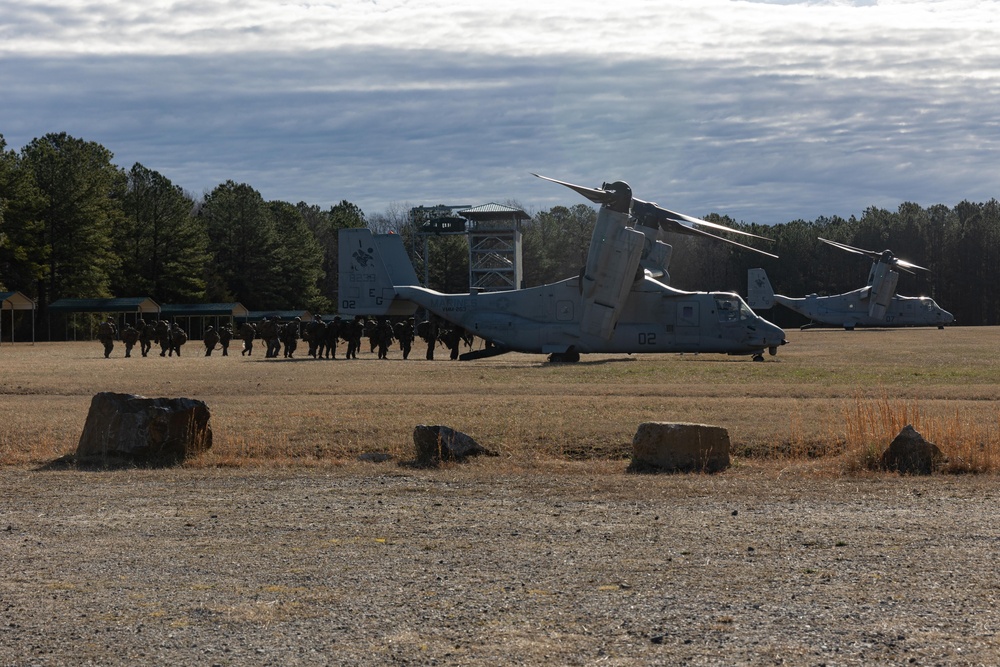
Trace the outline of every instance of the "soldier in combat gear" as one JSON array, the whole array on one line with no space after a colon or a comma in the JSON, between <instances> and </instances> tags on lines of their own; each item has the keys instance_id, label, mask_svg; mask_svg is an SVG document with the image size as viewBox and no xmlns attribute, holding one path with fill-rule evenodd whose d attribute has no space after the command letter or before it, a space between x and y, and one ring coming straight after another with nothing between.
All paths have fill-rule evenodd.
<instances>
[{"instance_id":1,"label":"soldier in combat gear","mask_svg":"<svg viewBox=\"0 0 1000 667\"><path fill-rule=\"evenodd\" d=\"M262 321L260 327L260 335L266 346L266 358L277 357L277 352L280 347L277 316L272 316Z\"/></svg>"},{"instance_id":2,"label":"soldier in combat gear","mask_svg":"<svg viewBox=\"0 0 1000 667\"><path fill-rule=\"evenodd\" d=\"M241 356L245 355L249 356L252 355L254 340L256 333L256 329L253 323L249 322L244 322L240 328L240 337L243 342L243 349L241 352Z\"/></svg>"},{"instance_id":3,"label":"soldier in combat gear","mask_svg":"<svg viewBox=\"0 0 1000 667\"><path fill-rule=\"evenodd\" d=\"M293 358L293 354L297 347L297 341L299 337L299 330L301 322L300 317L295 317L293 321L285 325L281 334L281 342L284 344L283 353L284 358Z\"/></svg>"},{"instance_id":4,"label":"soldier in combat gear","mask_svg":"<svg viewBox=\"0 0 1000 667\"><path fill-rule=\"evenodd\" d=\"M364 333L365 325L362 316L358 315L352 321L348 323L347 330L347 342L348 344L346 356L347 359L357 359L357 352L360 347L362 337Z\"/></svg>"},{"instance_id":5,"label":"soldier in combat gear","mask_svg":"<svg viewBox=\"0 0 1000 667\"><path fill-rule=\"evenodd\" d=\"M451 329L446 332L444 336L444 341L450 352L450 360L458 360L460 345L463 340L464 329L454 324Z\"/></svg>"},{"instance_id":6,"label":"soldier in combat gear","mask_svg":"<svg viewBox=\"0 0 1000 667\"><path fill-rule=\"evenodd\" d=\"M140 351L143 357L146 357L152 346L152 341L156 336L156 330L153 322L146 323L143 319L139 319L136 326L139 336Z\"/></svg>"},{"instance_id":7,"label":"soldier in combat gear","mask_svg":"<svg viewBox=\"0 0 1000 667\"><path fill-rule=\"evenodd\" d=\"M314 358L322 358L325 345L325 332L326 326L321 317L317 316L305 326L305 334L302 338L308 342L308 355Z\"/></svg>"},{"instance_id":8,"label":"soldier in combat gear","mask_svg":"<svg viewBox=\"0 0 1000 667\"><path fill-rule=\"evenodd\" d=\"M414 339L415 331L414 318L410 317L404 321L396 323L394 330L396 340L398 340L404 361L407 359L411 350Z\"/></svg>"},{"instance_id":9,"label":"soldier in combat gear","mask_svg":"<svg viewBox=\"0 0 1000 667\"><path fill-rule=\"evenodd\" d=\"M165 320L160 320L155 327L156 339L161 348L160 356L165 357L172 347L171 344L171 329L169 323Z\"/></svg>"},{"instance_id":10,"label":"soldier in combat gear","mask_svg":"<svg viewBox=\"0 0 1000 667\"><path fill-rule=\"evenodd\" d=\"M170 351L168 356L172 356L175 352L179 358L181 354L181 346L187 342L187 333L175 322L172 327L170 337Z\"/></svg>"},{"instance_id":11,"label":"soldier in combat gear","mask_svg":"<svg viewBox=\"0 0 1000 667\"><path fill-rule=\"evenodd\" d=\"M372 319L367 319L364 324L364 334L368 339L371 353L375 353L378 346L378 325L376 321Z\"/></svg>"},{"instance_id":12,"label":"soldier in combat gear","mask_svg":"<svg viewBox=\"0 0 1000 667\"><path fill-rule=\"evenodd\" d=\"M434 360L434 351L437 341L439 333L439 328L433 315L428 320L421 322L418 328L418 332L421 337L427 344L426 360Z\"/></svg>"},{"instance_id":13,"label":"soldier in combat gear","mask_svg":"<svg viewBox=\"0 0 1000 667\"><path fill-rule=\"evenodd\" d=\"M203 340L206 349L205 356L210 356L215 347L218 343L220 338L219 333L213 329L214 328L210 326L206 328L204 335Z\"/></svg>"},{"instance_id":14,"label":"soldier in combat gear","mask_svg":"<svg viewBox=\"0 0 1000 667\"><path fill-rule=\"evenodd\" d=\"M104 348L104 357L109 358L114 346L114 340L117 333L117 329L114 323L114 317L108 316L106 320L99 325L98 334L98 339L102 344Z\"/></svg>"},{"instance_id":15,"label":"soldier in combat gear","mask_svg":"<svg viewBox=\"0 0 1000 667\"><path fill-rule=\"evenodd\" d=\"M139 339L140 332L130 324L126 324L121 336L121 340L125 345L125 357L127 358L131 357L131 351Z\"/></svg>"},{"instance_id":16,"label":"soldier in combat gear","mask_svg":"<svg viewBox=\"0 0 1000 667\"><path fill-rule=\"evenodd\" d=\"M325 358L331 358L336 359L336 354L338 339L340 335L341 324L341 320L339 316L335 316L332 321L328 322L323 334L324 338Z\"/></svg>"},{"instance_id":17,"label":"soldier in combat gear","mask_svg":"<svg viewBox=\"0 0 1000 667\"><path fill-rule=\"evenodd\" d=\"M385 318L380 318L376 326L376 330L375 334L377 342L378 354L378 359L388 359L387 355L389 347L392 343L394 338L392 324Z\"/></svg>"},{"instance_id":18,"label":"soldier in combat gear","mask_svg":"<svg viewBox=\"0 0 1000 667\"><path fill-rule=\"evenodd\" d=\"M282 324L279 316L272 316L270 320L271 327L268 331L268 335L266 340L268 351L267 356L271 358L276 358L281 350L281 336L284 325Z\"/></svg>"},{"instance_id":19,"label":"soldier in combat gear","mask_svg":"<svg viewBox=\"0 0 1000 667\"><path fill-rule=\"evenodd\" d=\"M234 334L231 324L227 322L220 327L219 334L219 340L222 347L222 356L228 356L228 349Z\"/></svg>"}]
</instances>

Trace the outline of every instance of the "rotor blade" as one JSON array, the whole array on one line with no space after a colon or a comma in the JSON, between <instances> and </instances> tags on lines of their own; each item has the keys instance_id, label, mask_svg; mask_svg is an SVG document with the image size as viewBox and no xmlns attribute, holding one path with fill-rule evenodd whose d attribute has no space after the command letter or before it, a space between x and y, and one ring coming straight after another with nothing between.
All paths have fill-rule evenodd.
<instances>
[{"instance_id":1,"label":"rotor blade","mask_svg":"<svg viewBox=\"0 0 1000 667\"><path fill-rule=\"evenodd\" d=\"M917 269L925 271L930 271L930 269L917 265L907 261L903 260L897 258L896 265L898 267L905 270L908 269Z\"/></svg>"},{"instance_id":2,"label":"rotor blade","mask_svg":"<svg viewBox=\"0 0 1000 667\"><path fill-rule=\"evenodd\" d=\"M694 229L696 225L705 226L711 229L738 234L749 237L772 241L772 239L697 218L665 209L654 203L637 199L633 199L632 213L643 224L649 225L652 221L668 231L683 233L685 229Z\"/></svg>"},{"instance_id":3,"label":"rotor blade","mask_svg":"<svg viewBox=\"0 0 1000 667\"><path fill-rule=\"evenodd\" d=\"M881 257L881 253L879 252L853 247L845 244L818 237L818 240L838 248L855 254L859 254L870 258L876 260Z\"/></svg>"},{"instance_id":4,"label":"rotor blade","mask_svg":"<svg viewBox=\"0 0 1000 667\"><path fill-rule=\"evenodd\" d=\"M536 173L532 173L535 177L565 186L575 191L595 203L604 205L611 202L615 199L615 193L606 190L577 185L540 175Z\"/></svg>"},{"instance_id":5,"label":"rotor blade","mask_svg":"<svg viewBox=\"0 0 1000 667\"><path fill-rule=\"evenodd\" d=\"M748 232L732 228L718 223L711 222L659 207L656 203L649 203L665 214L668 218L682 225L693 224L708 227L712 229L718 230L773 242L773 239Z\"/></svg>"},{"instance_id":6,"label":"rotor blade","mask_svg":"<svg viewBox=\"0 0 1000 667\"><path fill-rule=\"evenodd\" d=\"M670 228L664 227L668 231L677 233L697 235L723 241L777 259L776 255L707 232L694 226L699 225L718 230L774 242L772 239L697 218L665 209L654 203L633 198L633 213L638 217L654 212L658 223L663 227L666 222ZM595 203L606 204L613 202L617 195L614 191L581 186L531 172L533 176L570 188Z\"/></svg>"},{"instance_id":7,"label":"rotor blade","mask_svg":"<svg viewBox=\"0 0 1000 667\"><path fill-rule=\"evenodd\" d=\"M819 240L849 252L863 255L877 261L881 260L884 253L857 248L844 244L819 237ZM908 273L914 274L910 269L916 269L925 271L929 271L929 269L901 259L892 254L892 259L891 264L896 268L898 268Z\"/></svg>"},{"instance_id":8,"label":"rotor blade","mask_svg":"<svg viewBox=\"0 0 1000 667\"><path fill-rule=\"evenodd\" d=\"M777 255L758 249L748 245L719 236L697 228L685 225L671 221L676 223L678 227L674 229L667 229L667 231L672 231L676 233L693 235L705 237L731 244L763 255L771 258L778 259Z\"/></svg>"}]
</instances>

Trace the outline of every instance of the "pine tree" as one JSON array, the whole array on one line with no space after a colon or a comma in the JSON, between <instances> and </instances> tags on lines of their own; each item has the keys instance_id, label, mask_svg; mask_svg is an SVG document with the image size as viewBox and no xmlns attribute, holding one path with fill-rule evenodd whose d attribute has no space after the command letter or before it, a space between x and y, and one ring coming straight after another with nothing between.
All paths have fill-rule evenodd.
<instances>
[{"instance_id":1,"label":"pine tree","mask_svg":"<svg viewBox=\"0 0 1000 667\"><path fill-rule=\"evenodd\" d=\"M203 219L193 216L193 200L162 175L136 163L128 173L126 190L123 200L124 218L115 231L115 249L123 262L114 282L114 292L119 296L149 296L161 303L188 303L204 300L206 291L205 270L208 259L208 238Z\"/></svg>"}]
</instances>

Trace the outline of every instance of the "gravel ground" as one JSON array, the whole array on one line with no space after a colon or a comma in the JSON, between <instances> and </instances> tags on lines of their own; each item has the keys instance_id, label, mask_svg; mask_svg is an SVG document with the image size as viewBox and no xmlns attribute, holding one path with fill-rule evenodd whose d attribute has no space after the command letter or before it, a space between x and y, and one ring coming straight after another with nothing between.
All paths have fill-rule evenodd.
<instances>
[{"instance_id":1,"label":"gravel ground","mask_svg":"<svg viewBox=\"0 0 1000 667\"><path fill-rule=\"evenodd\" d=\"M351 464L327 470L128 470L111 472L0 470L0 665L167 665L595 664L994 665L1000 663L997 555L1000 543L995 476L911 478L880 476L848 479L779 469L778 464L745 464L718 475L651 476L622 474L622 463L542 464L535 470L511 470L496 460L437 470L413 470L389 464Z\"/></svg>"}]
</instances>

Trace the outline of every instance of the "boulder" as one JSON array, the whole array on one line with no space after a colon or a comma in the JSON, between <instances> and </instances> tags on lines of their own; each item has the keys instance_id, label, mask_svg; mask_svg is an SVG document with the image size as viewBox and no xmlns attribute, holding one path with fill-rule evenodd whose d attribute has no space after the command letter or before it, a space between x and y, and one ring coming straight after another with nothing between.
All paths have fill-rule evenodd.
<instances>
[{"instance_id":1,"label":"boulder","mask_svg":"<svg viewBox=\"0 0 1000 667\"><path fill-rule=\"evenodd\" d=\"M730 467L730 441L727 430L723 427L689 423L647 422L640 425L633 439L633 456L630 470L645 470L718 472Z\"/></svg>"},{"instance_id":2,"label":"boulder","mask_svg":"<svg viewBox=\"0 0 1000 667\"><path fill-rule=\"evenodd\" d=\"M432 426L424 425L417 425L414 430L413 437L418 462L425 464L435 463L444 460L461 460L471 456L482 455L495 456L496 454L478 444L472 437L446 426L436 425Z\"/></svg>"},{"instance_id":3,"label":"boulder","mask_svg":"<svg viewBox=\"0 0 1000 667\"><path fill-rule=\"evenodd\" d=\"M895 471L904 474L915 474L928 475L947 461L944 454L935 444L929 442L917 431L911 425L907 425L899 433L881 455L880 464L883 470Z\"/></svg>"},{"instance_id":4,"label":"boulder","mask_svg":"<svg viewBox=\"0 0 1000 667\"><path fill-rule=\"evenodd\" d=\"M189 457L208 450L212 443L209 409L203 401L186 398L148 398L131 394L100 392L93 397L85 425L77 448L76 457L78 461L108 460L123 460L155 465L168 465L178 463Z\"/></svg>"}]
</instances>

